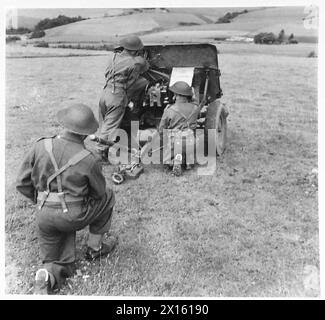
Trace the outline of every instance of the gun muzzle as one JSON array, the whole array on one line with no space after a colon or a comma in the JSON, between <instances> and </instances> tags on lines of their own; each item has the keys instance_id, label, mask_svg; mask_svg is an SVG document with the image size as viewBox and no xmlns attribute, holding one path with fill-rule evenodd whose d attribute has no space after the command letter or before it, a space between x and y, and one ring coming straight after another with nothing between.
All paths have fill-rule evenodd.
<instances>
[{"instance_id":1,"label":"gun muzzle","mask_svg":"<svg viewBox=\"0 0 325 320\"><path fill-rule=\"evenodd\" d=\"M89 136L90 140L93 141L100 143L104 145L110 146L114 145L114 142L103 139L93 134Z\"/></svg>"},{"instance_id":2,"label":"gun muzzle","mask_svg":"<svg viewBox=\"0 0 325 320\"><path fill-rule=\"evenodd\" d=\"M99 137L93 134L91 135L89 135L90 140L93 141L100 143L107 146L112 147L119 149L130 151L132 155L137 156L139 151L135 148L130 149L128 146L122 145L121 144L106 140Z\"/></svg>"}]
</instances>

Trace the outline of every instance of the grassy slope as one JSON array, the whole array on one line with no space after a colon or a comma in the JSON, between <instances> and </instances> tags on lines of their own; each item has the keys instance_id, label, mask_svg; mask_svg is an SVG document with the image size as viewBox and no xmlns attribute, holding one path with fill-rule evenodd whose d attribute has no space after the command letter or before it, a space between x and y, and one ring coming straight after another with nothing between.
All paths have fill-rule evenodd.
<instances>
[{"instance_id":1,"label":"grassy slope","mask_svg":"<svg viewBox=\"0 0 325 320\"><path fill-rule=\"evenodd\" d=\"M157 168L146 168L145 173L137 180L113 187L117 198L113 228L120 238L118 249L110 258L92 266L80 261L79 267L84 275L91 275L86 279L77 276L63 292L68 294L199 296L261 296L314 295L318 291L305 291L303 284L303 270L306 265L318 265L318 235L317 190L305 178L317 164L317 84L316 75L317 61L313 59L257 55L252 58L247 55L224 54L219 57L222 76L223 100L230 108L228 150L218 162L217 171L213 177L196 176L195 172L174 180ZM38 249L34 223L35 209L14 192L14 180L19 165L31 142L43 134L54 134L57 129L54 119L56 111L66 102L80 101L89 104L95 111L102 84L106 57L79 57L75 58L55 58L7 60L6 214L6 269L7 291L11 293L30 293L32 276L39 263ZM84 231L78 233L78 249L82 245L85 235ZM104 171L110 184L111 167L105 167ZM28 109L13 108L22 104Z\"/></svg>"},{"instance_id":2,"label":"grassy slope","mask_svg":"<svg viewBox=\"0 0 325 320\"><path fill-rule=\"evenodd\" d=\"M164 29L178 26L178 22L194 22L200 24L204 21L191 14L175 13L171 14L139 13L125 16L104 18L91 19L54 28L47 30L44 40L49 41L113 41L115 40L116 35L122 35L126 34L147 32L156 29Z\"/></svg>"},{"instance_id":3,"label":"grassy slope","mask_svg":"<svg viewBox=\"0 0 325 320\"><path fill-rule=\"evenodd\" d=\"M215 37L229 37L233 35L242 35L253 36L260 32L273 32L277 35L284 28L288 37L292 32L297 39L306 42L315 42L317 35L317 31L304 28L303 20L302 20L305 15L303 7L286 7L284 8L273 8L255 9L234 19L231 23L219 24L203 24L199 26L179 27L172 30L157 34L158 37L180 38L187 37L191 38L200 37L212 38ZM153 38L157 35L154 34L150 36Z\"/></svg>"},{"instance_id":4,"label":"grassy slope","mask_svg":"<svg viewBox=\"0 0 325 320\"><path fill-rule=\"evenodd\" d=\"M313 30L305 29L302 18L306 15L303 7L295 7L271 8L249 8L250 12L239 16L230 23L226 24L210 24L201 19L200 15L205 15L209 14L209 18L215 21L221 16L227 12L239 11L244 8L178 8L171 9L171 13L142 13L119 17L103 18L92 19L71 24L47 30L46 41L63 41L67 42L86 41L92 42L97 41L114 41L116 36L135 32L140 33L154 31L148 38L163 39L167 36L172 39L176 38L179 40L204 37L208 38L221 37L228 37L234 35L247 35L252 36L262 31L273 32L277 34L283 27L287 34L294 33L297 38L305 41L309 39L315 39L318 33ZM179 22L193 22L201 25L196 26L179 26Z\"/></svg>"}]
</instances>

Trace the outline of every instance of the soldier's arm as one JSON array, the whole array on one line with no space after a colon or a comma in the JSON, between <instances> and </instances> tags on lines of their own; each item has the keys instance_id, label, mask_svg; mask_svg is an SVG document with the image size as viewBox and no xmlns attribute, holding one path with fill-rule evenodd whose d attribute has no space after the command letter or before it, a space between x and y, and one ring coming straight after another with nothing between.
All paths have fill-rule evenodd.
<instances>
[{"instance_id":1,"label":"soldier's arm","mask_svg":"<svg viewBox=\"0 0 325 320\"><path fill-rule=\"evenodd\" d=\"M33 202L36 203L37 201L37 192L35 188L31 177L35 159L35 147L33 147L24 159L19 171L18 174L16 181L16 187L17 191L18 191Z\"/></svg>"},{"instance_id":2,"label":"soldier's arm","mask_svg":"<svg viewBox=\"0 0 325 320\"><path fill-rule=\"evenodd\" d=\"M98 162L94 160L92 164L90 169L90 173L88 177L89 183L89 197L98 200L102 198L103 198L106 193L106 182L104 177L102 173L101 165Z\"/></svg>"},{"instance_id":3,"label":"soldier's arm","mask_svg":"<svg viewBox=\"0 0 325 320\"><path fill-rule=\"evenodd\" d=\"M113 69L113 53L112 56L109 57L106 68L105 73L105 78L106 80L111 77L111 73Z\"/></svg>"},{"instance_id":4,"label":"soldier's arm","mask_svg":"<svg viewBox=\"0 0 325 320\"><path fill-rule=\"evenodd\" d=\"M136 62L135 68L139 74L143 74L144 72L148 71L150 66L147 60L140 56L138 56L135 58Z\"/></svg>"},{"instance_id":5,"label":"soldier's arm","mask_svg":"<svg viewBox=\"0 0 325 320\"><path fill-rule=\"evenodd\" d=\"M163 129L168 129L169 123L169 112L166 108L161 119L158 130L160 134L163 134Z\"/></svg>"},{"instance_id":6,"label":"soldier's arm","mask_svg":"<svg viewBox=\"0 0 325 320\"><path fill-rule=\"evenodd\" d=\"M197 125L197 120L199 117L200 111L200 107L197 105L194 106L195 110L194 108L194 113L192 118L192 122L191 129L196 129Z\"/></svg>"}]
</instances>

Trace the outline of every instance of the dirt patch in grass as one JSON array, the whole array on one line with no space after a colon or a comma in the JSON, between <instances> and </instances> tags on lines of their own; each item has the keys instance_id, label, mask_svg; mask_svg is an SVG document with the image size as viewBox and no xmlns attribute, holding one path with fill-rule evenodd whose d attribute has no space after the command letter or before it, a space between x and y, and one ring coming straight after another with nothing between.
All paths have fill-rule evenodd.
<instances>
[{"instance_id":1,"label":"dirt patch in grass","mask_svg":"<svg viewBox=\"0 0 325 320\"><path fill-rule=\"evenodd\" d=\"M116 251L109 257L92 265L82 259L82 247L86 238L86 231L78 232L78 273L60 293L75 295L184 296L312 296L320 294L318 286L308 287L316 279L319 266L318 235L317 176L313 170L317 167L317 61L312 59L277 56L222 54L219 59L222 73L221 83L224 94L222 99L228 106L230 113L229 119L228 149L222 158L218 159L217 170L213 176L197 176L196 171L188 172L177 180L165 174L160 167L148 166L138 180L115 186L110 182L111 166L104 167L107 183L115 190L117 201L111 230L119 235L119 244ZM31 293L34 272L39 265L39 260L35 219L36 209L18 195L14 188L15 175L23 157L33 141L43 135L53 135L58 129L54 114L67 103L81 101L91 106L97 115L97 103L104 80L106 57L78 57L74 58L55 58L6 60L6 263L7 293Z\"/></svg>"}]
</instances>

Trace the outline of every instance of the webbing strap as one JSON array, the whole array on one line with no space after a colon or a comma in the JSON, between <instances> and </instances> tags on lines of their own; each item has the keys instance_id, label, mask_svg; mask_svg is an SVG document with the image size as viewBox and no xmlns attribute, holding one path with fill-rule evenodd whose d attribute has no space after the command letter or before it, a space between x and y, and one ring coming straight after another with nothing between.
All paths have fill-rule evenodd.
<instances>
[{"instance_id":1,"label":"webbing strap","mask_svg":"<svg viewBox=\"0 0 325 320\"><path fill-rule=\"evenodd\" d=\"M45 139L44 141L46 150L49 154L51 161L54 167L55 171L58 171L59 169L56 161L53 154L53 148L52 139ZM62 181L60 176L57 176L57 178L58 192L61 193L62 191ZM49 181L47 181L47 190L49 190Z\"/></svg>"},{"instance_id":2,"label":"webbing strap","mask_svg":"<svg viewBox=\"0 0 325 320\"><path fill-rule=\"evenodd\" d=\"M50 138L44 140L45 149L49 154L53 167L54 165L55 172L59 171L57 163L53 154L53 149L52 138ZM62 181L60 175L55 178L57 179L58 193L63 211L63 212L67 212L68 210L65 202L64 195L62 187ZM47 183L47 191L43 193L42 200L40 205L40 209L43 206L50 192L50 182L48 178Z\"/></svg>"},{"instance_id":3,"label":"webbing strap","mask_svg":"<svg viewBox=\"0 0 325 320\"><path fill-rule=\"evenodd\" d=\"M89 151L85 149L81 151L75 155L63 166L59 169L53 154L53 149L52 138L48 139L45 139L44 142L46 151L49 153L51 161L54 167L55 171L47 180L47 191L45 191L40 204L39 208L42 208L50 191L50 184L55 178L57 179L58 191L58 196L60 199L63 211L66 212L68 211L64 198L64 195L62 187L62 181L60 175L63 172L68 168L76 164L90 154L90 152Z\"/></svg>"},{"instance_id":4,"label":"webbing strap","mask_svg":"<svg viewBox=\"0 0 325 320\"><path fill-rule=\"evenodd\" d=\"M187 123L187 128L184 127L184 124L181 129L181 130L185 129L190 128L189 120L196 110L194 109L188 117L185 116L184 113L183 113L180 111L176 110L172 107L169 109L172 110L176 113L180 115L180 116L184 118Z\"/></svg>"},{"instance_id":5,"label":"webbing strap","mask_svg":"<svg viewBox=\"0 0 325 320\"><path fill-rule=\"evenodd\" d=\"M59 169L53 174L49 177L47 181L47 182L48 187L50 183L58 176L68 168L76 164L90 154L90 153L88 150L84 149L71 158L66 164Z\"/></svg>"}]
</instances>

